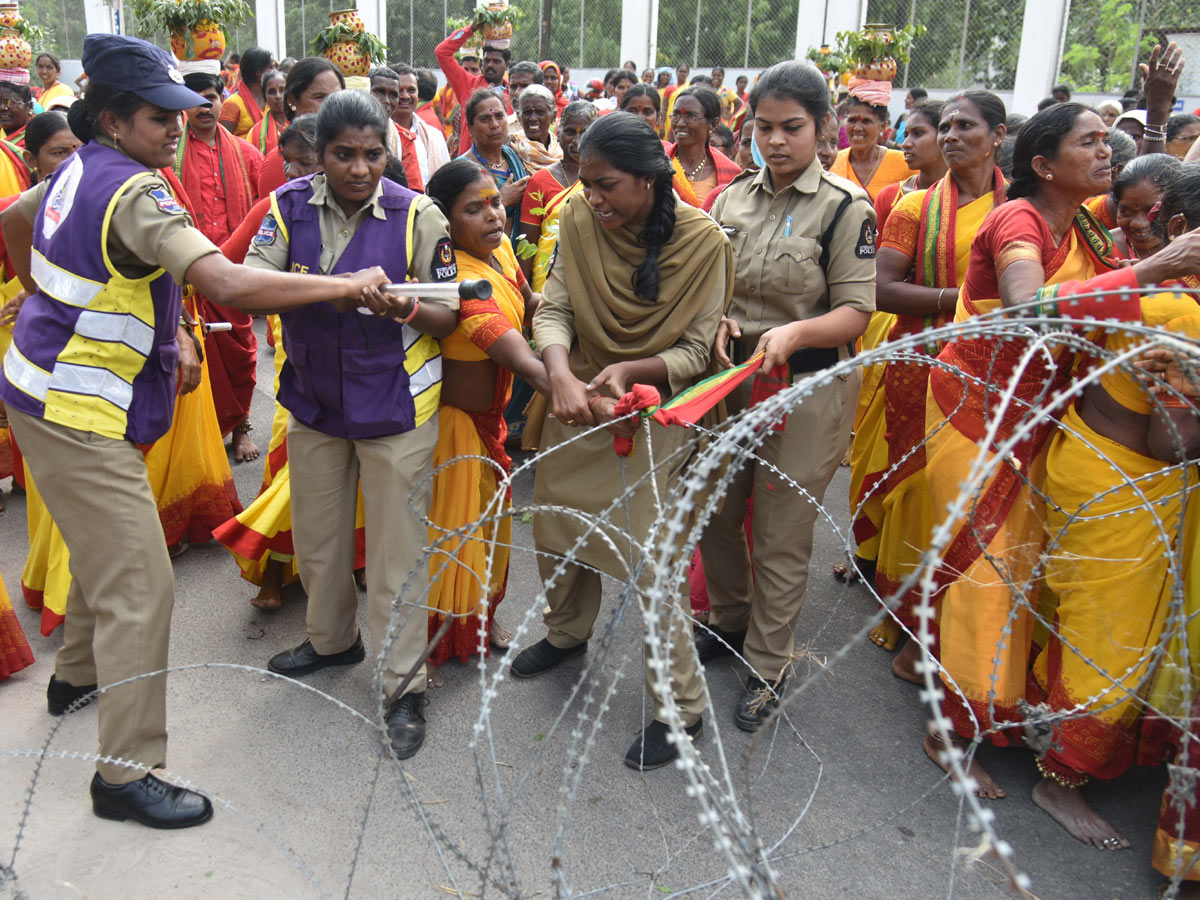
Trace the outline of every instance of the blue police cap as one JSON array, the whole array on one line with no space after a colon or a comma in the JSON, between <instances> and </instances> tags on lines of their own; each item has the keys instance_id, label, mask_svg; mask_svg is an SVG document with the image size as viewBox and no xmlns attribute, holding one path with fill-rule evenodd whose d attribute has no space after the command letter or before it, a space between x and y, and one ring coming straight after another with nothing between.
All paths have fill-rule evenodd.
<instances>
[{"instance_id":1,"label":"blue police cap","mask_svg":"<svg viewBox=\"0 0 1200 900\"><path fill-rule=\"evenodd\" d=\"M164 109L181 110L207 104L208 100L187 88L172 56L162 49L147 41L128 36L97 33L86 35L83 43L82 64L90 82L120 90L130 91L146 101Z\"/></svg>"}]
</instances>

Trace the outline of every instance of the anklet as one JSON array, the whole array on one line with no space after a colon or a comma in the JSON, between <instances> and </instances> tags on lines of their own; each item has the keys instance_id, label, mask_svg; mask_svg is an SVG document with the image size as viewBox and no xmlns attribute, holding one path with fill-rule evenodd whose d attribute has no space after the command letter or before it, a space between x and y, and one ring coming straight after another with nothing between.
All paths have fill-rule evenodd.
<instances>
[{"instance_id":1,"label":"anklet","mask_svg":"<svg viewBox=\"0 0 1200 900\"><path fill-rule=\"evenodd\" d=\"M1038 758L1035 762L1040 773L1062 787L1071 790L1075 790L1087 784L1090 779L1088 775L1076 772L1071 775L1066 775L1052 769L1046 764L1043 758Z\"/></svg>"}]
</instances>

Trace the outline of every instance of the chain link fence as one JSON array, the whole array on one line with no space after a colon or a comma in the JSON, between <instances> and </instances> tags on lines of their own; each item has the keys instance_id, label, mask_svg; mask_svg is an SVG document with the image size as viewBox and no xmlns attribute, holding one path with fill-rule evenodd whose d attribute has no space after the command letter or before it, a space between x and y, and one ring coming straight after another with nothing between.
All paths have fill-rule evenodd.
<instances>
[{"instance_id":1,"label":"chain link fence","mask_svg":"<svg viewBox=\"0 0 1200 900\"><path fill-rule=\"evenodd\" d=\"M1074 0L1065 32L1059 70L1059 80L1071 85L1076 91L1116 94L1141 87L1135 64L1139 61L1145 62L1156 43L1164 44L1179 32L1200 32L1200 6L1183 0ZM1200 94L1200 85L1194 81L1200 70L1200 56L1193 54L1184 73L1184 80L1191 83L1190 88L1181 82L1180 94Z\"/></svg>"},{"instance_id":2,"label":"chain link fence","mask_svg":"<svg viewBox=\"0 0 1200 900\"><path fill-rule=\"evenodd\" d=\"M792 59L795 53L798 5L794 0L661 0L659 7L657 65L677 66L682 63L701 68L716 66L743 68L763 68L785 59Z\"/></svg>"}]
</instances>

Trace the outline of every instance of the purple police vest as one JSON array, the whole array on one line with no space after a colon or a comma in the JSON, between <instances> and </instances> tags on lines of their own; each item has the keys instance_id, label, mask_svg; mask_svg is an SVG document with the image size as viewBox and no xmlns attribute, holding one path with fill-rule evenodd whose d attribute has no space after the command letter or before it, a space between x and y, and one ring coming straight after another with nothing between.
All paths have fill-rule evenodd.
<instances>
[{"instance_id":1,"label":"purple police vest","mask_svg":"<svg viewBox=\"0 0 1200 900\"><path fill-rule=\"evenodd\" d=\"M414 429L415 406L405 365L408 349L421 335L397 322L355 312L340 313L330 303L319 303L281 314L287 358L280 373L279 402L301 422L314 429L336 437L362 439L398 434ZM366 213L346 249L329 274L348 273L380 264L393 283L407 280L407 225L415 193L383 178L383 189L379 202L387 215L386 221ZM276 191L277 204L289 239L289 271L320 272L321 239L318 207L308 202L313 193L311 176L290 182Z\"/></svg>"},{"instance_id":2,"label":"purple police vest","mask_svg":"<svg viewBox=\"0 0 1200 900\"><path fill-rule=\"evenodd\" d=\"M178 352L176 335L181 313L181 290L165 271L152 278L130 279L109 271L103 250L108 237L106 218L120 191L144 190L152 171L114 149L90 141L54 174L33 226L32 273L40 289L25 301L15 327L13 344L0 379L0 398L20 411L64 425L138 443L153 443L169 429L174 409ZM178 200L161 184L151 192L165 215L184 215Z\"/></svg>"}]
</instances>

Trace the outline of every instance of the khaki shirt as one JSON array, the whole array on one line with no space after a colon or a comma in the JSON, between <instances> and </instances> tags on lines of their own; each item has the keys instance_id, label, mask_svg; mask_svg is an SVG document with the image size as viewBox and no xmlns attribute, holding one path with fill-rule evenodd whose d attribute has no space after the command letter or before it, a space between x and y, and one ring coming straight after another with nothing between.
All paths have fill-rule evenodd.
<instances>
[{"instance_id":1,"label":"khaki shirt","mask_svg":"<svg viewBox=\"0 0 1200 900\"><path fill-rule=\"evenodd\" d=\"M182 286L185 282L186 271L201 257L221 251L201 232L195 228L190 216L182 206L167 208L150 193L156 191L173 196L173 191L165 179L155 170L149 176L138 180L116 203L110 223L108 252L113 264L122 275L131 278L141 278L158 268L163 268ZM16 204L22 216L33 223L49 184L48 179L22 193ZM104 146L115 147L109 140L97 139Z\"/></svg>"},{"instance_id":2,"label":"khaki shirt","mask_svg":"<svg viewBox=\"0 0 1200 900\"><path fill-rule=\"evenodd\" d=\"M348 217L329 190L323 174L313 177L313 193L308 203L317 206L321 239L320 268L322 274L329 274L344 252L366 216L371 215L380 220L387 220L386 211L379 202L382 192L382 181L364 205ZM440 262L442 245L451 246L448 221L428 196L420 195L413 200L410 214L414 216L412 257L408 261L408 274L420 281L455 281L457 276L456 266ZM288 242L281 228L277 229L273 240L268 243L252 242L245 259L245 266L288 272ZM458 298L444 300L422 300L422 303L434 303L456 312L459 307ZM381 258L377 263L382 264L387 261Z\"/></svg>"},{"instance_id":3,"label":"khaki shirt","mask_svg":"<svg viewBox=\"0 0 1200 900\"><path fill-rule=\"evenodd\" d=\"M842 305L871 314L875 308L875 212L866 193L845 179L826 173L816 159L791 185L775 192L765 167L757 173L746 172L734 180L719 194L711 213L731 242L735 253L735 282L733 298L728 315L740 324L744 343L753 347L765 331L795 321L816 317ZM839 218L830 243L826 273L820 266L821 237L848 192L852 199Z\"/></svg>"}]
</instances>

